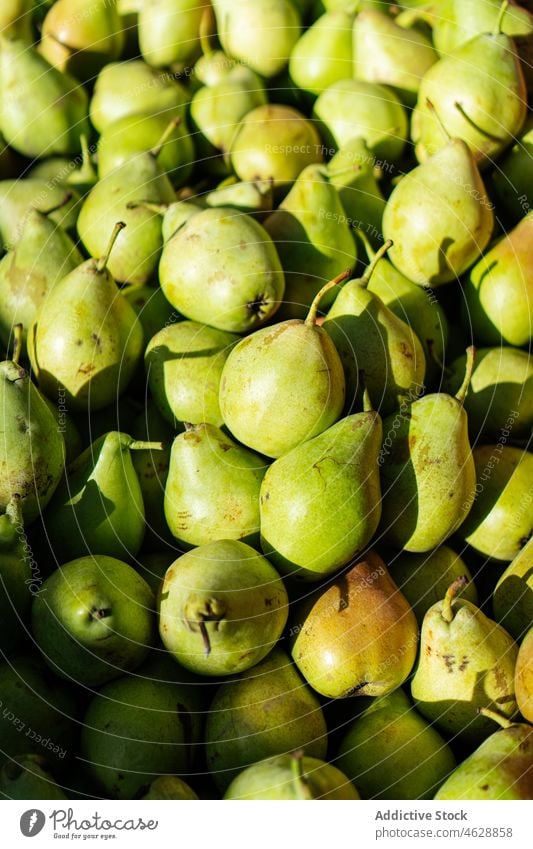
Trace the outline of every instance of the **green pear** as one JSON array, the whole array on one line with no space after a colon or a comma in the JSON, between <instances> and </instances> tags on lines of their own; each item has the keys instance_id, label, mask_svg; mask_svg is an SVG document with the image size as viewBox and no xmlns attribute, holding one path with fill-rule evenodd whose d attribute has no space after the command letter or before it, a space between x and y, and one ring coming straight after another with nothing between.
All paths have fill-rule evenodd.
<instances>
[{"instance_id":1,"label":"green pear","mask_svg":"<svg viewBox=\"0 0 533 849\"><path fill-rule=\"evenodd\" d=\"M237 540L221 540L202 545L179 557L167 571L159 596L159 623L161 639L166 648L183 667L204 676L236 674L252 667L266 656L280 637L286 623L288 611L288 600L285 588L276 571L270 563L247 544Z\"/></svg>"},{"instance_id":2,"label":"green pear","mask_svg":"<svg viewBox=\"0 0 533 849\"><path fill-rule=\"evenodd\" d=\"M516 700L521 714L529 723L533 722L533 628L531 626L521 642L516 663L515 680Z\"/></svg>"},{"instance_id":3,"label":"green pear","mask_svg":"<svg viewBox=\"0 0 533 849\"><path fill-rule=\"evenodd\" d=\"M271 181L276 189L286 189L307 165L322 162L324 152L320 136L314 124L295 108L280 103L273 103L253 108L241 122L233 139L231 150L231 165L238 177L243 181L262 180Z\"/></svg>"},{"instance_id":4,"label":"green pear","mask_svg":"<svg viewBox=\"0 0 533 849\"><path fill-rule=\"evenodd\" d=\"M253 545L258 543L260 522L259 507L260 489L267 467L263 458L240 445L211 424L186 425L186 431L175 438L172 447L168 479L166 483L164 506L167 523L172 535L186 548L220 540L241 539Z\"/></svg>"},{"instance_id":5,"label":"green pear","mask_svg":"<svg viewBox=\"0 0 533 849\"><path fill-rule=\"evenodd\" d=\"M92 0L89 6L85 0L57 0L51 7L43 21L39 51L51 64L63 73L68 72L82 82L91 82L105 64L120 57L124 46L125 38L115 0Z\"/></svg>"},{"instance_id":6,"label":"green pear","mask_svg":"<svg viewBox=\"0 0 533 849\"><path fill-rule=\"evenodd\" d=\"M340 743L336 763L357 787L364 797L370 799L432 799L436 789L446 778L456 765L453 753L439 733L417 713L402 690L398 689L390 694L376 698L359 717L349 724Z\"/></svg>"},{"instance_id":7,"label":"green pear","mask_svg":"<svg viewBox=\"0 0 533 849\"><path fill-rule=\"evenodd\" d=\"M182 84L176 81L173 75L151 67L138 59L122 62L111 62L102 69L97 77L90 105L90 115L91 123L100 134L111 124L131 114L148 114L167 115L167 121L176 115L185 118L186 107L190 100L190 95Z\"/></svg>"},{"instance_id":8,"label":"green pear","mask_svg":"<svg viewBox=\"0 0 533 849\"><path fill-rule=\"evenodd\" d=\"M282 71L289 59L291 52L301 33L301 20L298 10L290 0L255 0L254 4L246 0L213 0L213 6L216 16L218 35L225 53L241 62L262 76L270 78Z\"/></svg>"},{"instance_id":9,"label":"green pear","mask_svg":"<svg viewBox=\"0 0 533 849\"><path fill-rule=\"evenodd\" d=\"M526 120L522 130L516 142L498 162L498 166L491 175L492 192L498 207L507 217L512 225L516 225L526 212L533 208L533 115Z\"/></svg>"},{"instance_id":10,"label":"green pear","mask_svg":"<svg viewBox=\"0 0 533 849\"><path fill-rule=\"evenodd\" d=\"M32 367L41 388L51 399L60 395L67 401L70 410L100 409L113 402L128 384L141 357L143 340L142 328L133 309L121 295L108 268L108 262L116 241L124 225L121 221L114 229L105 254L98 260L90 259L80 265L56 283L41 307L28 335L28 353Z\"/></svg>"},{"instance_id":11,"label":"green pear","mask_svg":"<svg viewBox=\"0 0 533 849\"><path fill-rule=\"evenodd\" d=\"M496 712L486 711L487 718L494 719L501 725L501 729L493 733L467 758L462 762L437 792L434 800L495 800L524 800L531 799L533 792L531 765L533 754L533 730L529 724L510 722Z\"/></svg>"},{"instance_id":12,"label":"green pear","mask_svg":"<svg viewBox=\"0 0 533 849\"><path fill-rule=\"evenodd\" d=\"M32 382L28 373L18 364L21 342L21 329L19 325L15 330L15 348L12 360L0 363L0 407L3 412L0 428L0 511L5 511L13 496L19 496L24 522L28 525L37 518L51 499L62 475L65 457L65 448L63 436L56 424L54 417L41 394Z\"/></svg>"},{"instance_id":13,"label":"green pear","mask_svg":"<svg viewBox=\"0 0 533 849\"><path fill-rule=\"evenodd\" d=\"M207 765L218 787L224 791L239 771L267 757L289 753L296 747L304 750L309 757L326 758L327 732L326 723L317 697L305 684L288 655L281 648L275 648L262 662L231 680L222 684L216 692L208 713L205 736Z\"/></svg>"},{"instance_id":14,"label":"green pear","mask_svg":"<svg viewBox=\"0 0 533 849\"><path fill-rule=\"evenodd\" d=\"M533 425L533 359L524 351L509 347L477 348L474 367L468 393L465 399L464 408L468 417L469 429L472 441L481 436L489 440L497 438L507 429L510 414L512 414L512 432L515 439L526 438L531 432ZM451 372L444 382L443 389L453 395L460 386L465 369L465 355L451 362L450 368Z\"/></svg>"},{"instance_id":15,"label":"green pear","mask_svg":"<svg viewBox=\"0 0 533 849\"><path fill-rule=\"evenodd\" d=\"M278 320L293 318L304 319L314 298L322 286L335 275L340 267L354 267L357 253L355 242L336 188L330 183L321 165L308 165L300 174L281 204L264 222L265 228L275 243L285 275L286 286L284 300L278 314ZM321 306L325 309L337 292L330 292L322 299Z\"/></svg>"},{"instance_id":16,"label":"green pear","mask_svg":"<svg viewBox=\"0 0 533 849\"><path fill-rule=\"evenodd\" d=\"M372 244L382 243L382 218L386 203L375 175L376 163L364 139L360 137L354 137L344 144L325 167L329 183L337 189L347 222L353 227L364 231Z\"/></svg>"},{"instance_id":17,"label":"green pear","mask_svg":"<svg viewBox=\"0 0 533 849\"><path fill-rule=\"evenodd\" d=\"M468 422L463 406L473 364L474 351L471 347L468 351L467 370L462 386L454 397L444 393L434 393L401 405L399 412L388 417L383 423L384 440L379 460L383 493L381 527L384 540L395 547L412 552L424 553L439 546L462 525L470 510L475 495L476 477L474 461L468 437Z\"/></svg>"},{"instance_id":18,"label":"green pear","mask_svg":"<svg viewBox=\"0 0 533 849\"><path fill-rule=\"evenodd\" d=\"M0 261L0 340L7 345L14 325L21 324L23 328L22 343L22 353L26 351L26 331L35 320L39 309L56 283L82 263L84 259L70 237L63 229L48 218L47 214L31 207L24 218L19 239L14 247Z\"/></svg>"},{"instance_id":19,"label":"green pear","mask_svg":"<svg viewBox=\"0 0 533 849\"><path fill-rule=\"evenodd\" d=\"M2 4L2 8L0 12L0 34L13 35L24 38L31 42L34 40L34 36L32 22L32 16L35 0L4 0Z\"/></svg>"},{"instance_id":20,"label":"green pear","mask_svg":"<svg viewBox=\"0 0 533 849\"><path fill-rule=\"evenodd\" d=\"M240 339L237 335L192 321L181 321L164 326L148 343L145 354L145 366L149 388L156 407L163 418L173 426L177 421L193 424L209 423L219 428L223 423L219 402L219 388L223 368L231 350Z\"/></svg>"},{"instance_id":21,"label":"green pear","mask_svg":"<svg viewBox=\"0 0 533 849\"><path fill-rule=\"evenodd\" d=\"M305 320L291 319L260 330L240 341L231 351L223 368L220 386L220 407L224 422L232 434L245 445L269 457L279 457L306 440L316 436L336 422L342 413L345 397L345 384L342 364L338 353L327 332L316 324L318 306L323 295L346 278L350 272L345 272L324 286L316 296Z\"/></svg>"},{"instance_id":22,"label":"green pear","mask_svg":"<svg viewBox=\"0 0 533 849\"><path fill-rule=\"evenodd\" d=\"M505 434L497 444L477 446L473 451L477 481L475 488L475 497L469 513L459 531L460 537L484 557L499 561L512 561L533 534L533 512L531 508L533 497L533 453L505 444ZM507 428L512 429L512 418Z\"/></svg>"},{"instance_id":23,"label":"green pear","mask_svg":"<svg viewBox=\"0 0 533 849\"><path fill-rule=\"evenodd\" d=\"M341 8L325 14L318 18L301 37L295 45L292 51L289 64L290 77L299 88L317 95L330 85L352 76L352 27L355 15L346 8Z\"/></svg>"},{"instance_id":24,"label":"green pear","mask_svg":"<svg viewBox=\"0 0 533 849\"><path fill-rule=\"evenodd\" d=\"M381 417L367 406L365 411L344 418L317 436L307 440L286 453L270 466L262 483L260 497L261 543L264 553L281 572L305 580L315 581L337 571L364 550L374 535L380 520L381 507L378 459L382 436Z\"/></svg>"},{"instance_id":25,"label":"green pear","mask_svg":"<svg viewBox=\"0 0 533 849\"><path fill-rule=\"evenodd\" d=\"M114 558L100 555L93 555L74 560L63 565L45 581L33 604L32 613L32 629L37 646L47 664L60 676L88 687L98 687L128 670L135 669L145 658L155 636L154 596L146 582L131 566Z\"/></svg>"},{"instance_id":26,"label":"green pear","mask_svg":"<svg viewBox=\"0 0 533 849\"><path fill-rule=\"evenodd\" d=\"M63 155L76 154L79 148L81 134L90 132L87 118L88 100L87 95L80 83L68 74L62 73L47 62L28 41L15 38L11 39L1 35L0 40L0 84L2 91L0 106L0 125L7 143L18 152L29 158L37 158L56 154Z\"/></svg>"},{"instance_id":27,"label":"green pear","mask_svg":"<svg viewBox=\"0 0 533 849\"><path fill-rule=\"evenodd\" d=\"M173 131L176 121L172 120L157 146L150 151L138 154L110 172L97 183L85 198L78 217L78 235L90 255L94 257L100 256L105 249L111 228L117 220L123 221L128 228L127 232L119 241L109 260L109 271L117 281L142 285L148 283L156 271L163 243L160 216L138 202L172 203L175 199L174 189L157 162L167 138Z\"/></svg>"},{"instance_id":28,"label":"green pear","mask_svg":"<svg viewBox=\"0 0 533 849\"><path fill-rule=\"evenodd\" d=\"M0 650L4 653L10 652L21 639L28 625L31 606L31 588L34 588L31 560L31 550L24 531L20 497L14 494L0 518Z\"/></svg>"},{"instance_id":29,"label":"green pear","mask_svg":"<svg viewBox=\"0 0 533 849\"><path fill-rule=\"evenodd\" d=\"M198 800L198 796L187 783L177 776L171 776L165 775L157 778L152 781L144 795L140 798L144 800Z\"/></svg>"},{"instance_id":30,"label":"green pear","mask_svg":"<svg viewBox=\"0 0 533 849\"><path fill-rule=\"evenodd\" d=\"M451 281L463 273L479 258L490 239L494 222L493 207L488 198L476 164L466 143L460 139L451 139L446 145L425 162L412 170L396 185L386 206L383 218L383 237L394 242L389 256L395 267L409 279L421 286L437 286Z\"/></svg>"},{"instance_id":31,"label":"green pear","mask_svg":"<svg viewBox=\"0 0 533 849\"><path fill-rule=\"evenodd\" d=\"M32 655L16 655L0 665L0 689L2 701L2 712L0 716L0 766L11 761L13 757L22 753L44 755L56 766L61 766L66 757L71 758L77 750L79 727L77 716L77 698L66 683L54 676L34 652Z\"/></svg>"},{"instance_id":32,"label":"green pear","mask_svg":"<svg viewBox=\"0 0 533 849\"><path fill-rule=\"evenodd\" d=\"M46 214L49 219L66 230L71 230L75 228L78 214L79 196L75 191L67 201L64 183L51 182L45 177L29 177L24 179L10 179L0 181L0 250L3 246L7 250L14 248L21 235L25 219L31 209L36 209Z\"/></svg>"},{"instance_id":33,"label":"green pear","mask_svg":"<svg viewBox=\"0 0 533 849\"><path fill-rule=\"evenodd\" d=\"M268 758L245 769L233 780L223 799L244 800L299 800L330 799L356 800L360 798L356 789L347 777L336 767L317 758L303 756L302 751Z\"/></svg>"},{"instance_id":34,"label":"green pear","mask_svg":"<svg viewBox=\"0 0 533 849\"><path fill-rule=\"evenodd\" d=\"M533 619L533 537L521 549L503 573L497 583L493 593L493 609L496 620L517 640L525 633Z\"/></svg>"},{"instance_id":35,"label":"green pear","mask_svg":"<svg viewBox=\"0 0 533 849\"><path fill-rule=\"evenodd\" d=\"M408 129L408 121L406 111L397 95L389 88L380 84L357 80L344 79L329 86L318 96L313 108L313 117L319 124L326 141L334 148L341 148L353 138L363 138L373 155L388 162L397 162L401 157L405 146Z\"/></svg>"},{"instance_id":36,"label":"green pear","mask_svg":"<svg viewBox=\"0 0 533 849\"><path fill-rule=\"evenodd\" d=\"M166 299L160 287L145 286L127 286L121 289L121 293L131 305L139 320L142 327L145 343L152 339L161 329L171 324L177 320L177 315Z\"/></svg>"},{"instance_id":37,"label":"green pear","mask_svg":"<svg viewBox=\"0 0 533 849\"><path fill-rule=\"evenodd\" d=\"M192 65L200 54L200 26L204 12L208 7L203 0L145 0L140 5L138 19L138 33L140 49L144 60L153 67L162 68L172 65L185 69L188 65Z\"/></svg>"},{"instance_id":38,"label":"green pear","mask_svg":"<svg viewBox=\"0 0 533 849\"><path fill-rule=\"evenodd\" d=\"M162 444L163 449L150 447L133 451L131 458L140 486L145 513L145 533L143 541L143 551L156 551L172 544L173 540L166 521L164 511L164 493L169 470L171 447L174 431L152 404L148 403L144 410L136 418L131 429L134 439L140 443L144 442L153 446L154 442ZM167 564L167 568L173 560L172 556ZM148 584L152 585L147 577Z\"/></svg>"},{"instance_id":39,"label":"green pear","mask_svg":"<svg viewBox=\"0 0 533 849\"><path fill-rule=\"evenodd\" d=\"M527 36L533 32L532 14L520 6L507 4L502 13L502 0L479 0L475 2L465 3L460 0L445 0L445 15L435 15L432 30L433 39L436 49L443 55L447 54L479 35L491 32L498 28L508 36Z\"/></svg>"},{"instance_id":40,"label":"green pear","mask_svg":"<svg viewBox=\"0 0 533 849\"><path fill-rule=\"evenodd\" d=\"M292 658L308 683L323 696L334 699L355 696L380 696L392 692L406 680L415 662L418 643L418 626L412 609L390 576L381 558L373 550L368 550L364 557L297 605L290 631L292 638Z\"/></svg>"},{"instance_id":41,"label":"green pear","mask_svg":"<svg viewBox=\"0 0 533 849\"><path fill-rule=\"evenodd\" d=\"M492 246L471 269L464 282L465 316L463 320L472 329L478 344L501 346L501 343L518 347L528 345L533 337L533 278L532 273L533 211L527 214L515 227Z\"/></svg>"},{"instance_id":42,"label":"green pear","mask_svg":"<svg viewBox=\"0 0 533 849\"><path fill-rule=\"evenodd\" d=\"M512 38L497 30L480 34L443 57L426 72L419 89L417 104L412 116L411 133L417 158L421 163L447 145L440 121L451 136L462 139L469 147L475 160L481 167L490 165L515 138L525 121L527 110L527 90Z\"/></svg>"},{"instance_id":43,"label":"green pear","mask_svg":"<svg viewBox=\"0 0 533 849\"><path fill-rule=\"evenodd\" d=\"M359 80L387 85L395 91L406 105L413 106L422 80L427 72L439 58L428 36L416 28L406 29L398 24L387 14L376 9L363 9L357 14L353 29L354 77Z\"/></svg>"},{"instance_id":44,"label":"green pear","mask_svg":"<svg viewBox=\"0 0 533 849\"><path fill-rule=\"evenodd\" d=\"M207 209L190 217L164 246L159 267L160 283L166 298L181 314L195 321L208 324L218 329L235 333L247 332L262 324L275 313L284 294L284 276L279 258L271 238L257 221L232 209L223 208Z\"/></svg>"},{"instance_id":45,"label":"green pear","mask_svg":"<svg viewBox=\"0 0 533 849\"><path fill-rule=\"evenodd\" d=\"M466 577L455 579L448 589L443 600L432 606L425 615L421 631L419 660L411 685L411 692L420 713L448 734L457 736L475 744L490 733L491 722L479 713L481 708L493 708L512 718L517 709L514 687L514 674L518 648L509 634L495 622L491 620L475 605L457 595L466 583Z\"/></svg>"},{"instance_id":46,"label":"green pear","mask_svg":"<svg viewBox=\"0 0 533 849\"><path fill-rule=\"evenodd\" d=\"M405 551L398 553L389 563L389 570L393 579L411 605L419 623L422 624L426 611L444 597L447 589L456 578L465 576L469 583L460 591L461 596L474 604L478 604L478 594L470 572L462 558L446 545L423 554L416 554Z\"/></svg>"},{"instance_id":47,"label":"green pear","mask_svg":"<svg viewBox=\"0 0 533 849\"><path fill-rule=\"evenodd\" d=\"M99 554L129 560L137 554L141 546L145 529L145 515L141 489L129 451L161 448L161 443L136 442L131 436L117 431L112 431L94 441L67 469L66 475L57 490L44 518L47 534L59 563L89 554Z\"/></svg>"},{"instance_id":48,"label":"green pear","mask_svg":"<svg viewBox=\"0 0 533 849\"><path fill-rule=\"evenodd\" d=\"M0 798L15 800L64 800L68 798L49 772L45 758L39 755L27 755L18 755L15 759L6 762L0 771Z\"/></svg>"},{"instance_id":49,"label":"green pear","mask_svg":"<svg viewBox=\"0 0 533 849\"><path fill-rule=\"evenodd\" d=\"M348 400L355 399L361 392L360 370L364 371L364 383L373 407L386 415L397 409L403 397L412 398L417 396L423 388L426 368L425 357L420 341L409 325L392 312L375 293L369 291L367 286L376 265L391 246L387 241L379 250L361 278L348 281L343 287L325 317L323 327L331 337L340 356L343 366Z\"/></svg>"}]
</instances>

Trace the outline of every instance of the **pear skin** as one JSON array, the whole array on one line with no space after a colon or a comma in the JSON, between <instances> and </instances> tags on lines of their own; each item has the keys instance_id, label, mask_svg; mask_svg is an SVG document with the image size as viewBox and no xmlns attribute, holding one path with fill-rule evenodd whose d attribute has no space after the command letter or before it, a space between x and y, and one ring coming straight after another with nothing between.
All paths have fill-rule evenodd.
<instances>
[{"instance_id":1,"label":"pear skin","mask_svg":"<svg viewBox=\"0 0 533 849\"><path fill-rule=\"evenodd\" d=\"M355 787L344 774L336 767L317 758L303 756L302 751L268 758L245 769L235 778L226 792L224 799L243 800L294 800L333 799L356 800L361 798Z\"/></svg>"},{"instance_id":2,"label":"pear skin","mask_svg":"<svg viewBox=\"0 0 533 849\"><path fill-rule=\"evenodd\" d=\"M530 628L524 637L520 645L516 664L515 683L517 704L521 714L528 722L533 723L533 628Z\"/></svg>"},{"instance_id":3,"label":"pear skin","mask_svg":"<svg viewBox=\"0 0 533 849\"><path fill-rule=\"evenodd\" d=\"M533 538L531 538L519 552L501 576L493 592L493 609L496 620L518 640L525 633L533 619Z\"/></svg>"},{"instance_id":4,"label":"pear skin","mask_svg":"<svg viewBox=\"0 0 533 849\"><path fill-rule=\"evenodd\" d=\"M349 10L339 9L320 16L299 39L291 54L289 65L289 71L292 79L299 88L317 95L331 84L352 76L352 28L354 16Z\"/></svg>"}]
</instances>

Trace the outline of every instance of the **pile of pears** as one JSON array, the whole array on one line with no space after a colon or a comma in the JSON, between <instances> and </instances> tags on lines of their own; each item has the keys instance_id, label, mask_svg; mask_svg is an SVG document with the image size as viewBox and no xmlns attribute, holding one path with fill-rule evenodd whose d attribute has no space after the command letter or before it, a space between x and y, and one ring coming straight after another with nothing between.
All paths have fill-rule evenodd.
<instances>
[{"instance_id":1,"label":"pile of pears","mask_svg":"<svg viewBox=\"0 0 533 849\"><path fill-rule=\"evenodd\" d=\"M358 799L516 800L533 798L533 124L530 112L533 12L506 0L398 2L331 0L11 0L0 9L0 341L5 355L0 371L0 799Z\"/></svg>"}]
</instances>

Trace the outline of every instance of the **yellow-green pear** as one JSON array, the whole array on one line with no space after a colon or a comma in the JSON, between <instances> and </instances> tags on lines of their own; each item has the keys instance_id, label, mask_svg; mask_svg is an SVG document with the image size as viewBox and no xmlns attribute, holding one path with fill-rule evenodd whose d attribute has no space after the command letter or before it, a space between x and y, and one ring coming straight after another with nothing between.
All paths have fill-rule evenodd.
<instances>
[{"instance_id":1,"label":"yellow-green pear","mask_svg":"<svg viewBox=\"0 0 533 849\"><path fill-rule=\"evenodd\" d=\"M533 627L531 627L524 637L520 645L516 665L515 679L516 697L517 703L521 714L528 722L533 723Z\"/></svg>"},{"instance_id":2,"label":"yellow-green pear","mask_svg":"<svg viewBox=\"0 0 533 849\"><path fill-rule=\"evenodd\" d=\"M140 50L144 60L153 67L162 68L174 65L181 69L193 64L200 54L200 28L203 16L210 4L204 0L144 0L140 5L137 24Z\"/></svg>"},{"instance_id":3,"label":"yellow-green pear","mask_svg":"<svg viewBox=\"0 0 533 849\"><path fill-rule=\"evenodd\" d=\"M226 792L224 799L243 800L316 800L320 799L357 800L360 796L352 782L336 767L318 758L304 756L301 750L290 754L277 756L263 760L247 768L237 775Z\"/></svg>"},{"instance_id":4,"label":"yellow-green pear","mask_svg":"<svg viewBox=\"0 0 533 849\"><path fill-rule=\"evenodd\" d=\"M306 31L297 42L292 51L289 64L290 77L299 88L317 95L331 84L352 77L352 28L354 16L347 7L326 13L318 18Z\"/></svg>"},{"instance_id":5,"label":"yellow-green pear","mask_svg":"<svg viewBox=\"0 0 533 849\"><path fill-rule=\"evenodd\" d=\"M533 536L518 553L501 576L493 592L493 609L495 617L518 641L527 630L533 620Z\"/></svg>"}]
</instances>

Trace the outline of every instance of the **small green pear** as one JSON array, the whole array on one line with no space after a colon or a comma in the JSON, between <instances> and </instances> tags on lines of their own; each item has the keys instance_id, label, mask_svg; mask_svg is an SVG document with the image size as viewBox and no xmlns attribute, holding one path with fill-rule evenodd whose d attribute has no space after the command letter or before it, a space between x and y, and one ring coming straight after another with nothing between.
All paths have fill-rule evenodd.
<instances>
[{"instance_id":1,"label":"small green pear","mask_svg":"<svg viewBox=\"0 0 533 849\"><path fill-rule=\"evenodd\" d=\"M330 799L356 800L360 798L356 789L347 777L336 767L317 758L305 756L299 751L291 754L279 755L259 762L242 771L232 782L223 799L244 800L301 800Z\"/></svg>"},{"instance_id":2,"label":"small green pear","mask_svg":"<svg viewBox=\"0 0 533 849\"><path fill-rule=\"evenodd\" d=\"M482 800L486 801L519 800L531 799L533 792L533 780L531 766L533 755L533 730L529 724L511 722L493 710L481 711L490 720L495 720L502 728L493 733L467 758L462 762L437 792L434 800Z\"/></svg>"},{"instance_id":3,"label":"small green pear","mask_svg":"<svg viewBox=\"0 0 533 849\"><path fill-rule=\"evenodd\" d=\"M523 639L520 645L516 664L515 679L516 700L521 714L529 723L533 722L533 627L530 627Z\"/></svg>"},{"instance_id":4,"label":"small green pear","mask_svg":"<svg viewBox=\"0 0 533 849\"><path fill-rule=\"evenodd\" d=\"M9 653L22 638L29 622L29 617L31 606L31 590L37 587L33 582L31 559L31 550L25 534L20 500L20 496L14 495L6 507L5 512L0 517L0 651Z\"/></svg>"},{"instance_id":5,"label":"small green pear","mask_svg":"<svg viewBox=\"0 0 533 849\"><path fill-rule=\"evenodd\" d=\"M69 231L75 228L79 209L79 194L73 190L70 198L66 201L66 189L63 181L52 181L44 175L40 177L28 177L24 179L8 179L0 181L0 246L8 250L14 248L21 235L26 217L32 208L45 213L50 220ZM65 176L70 172L64 171Z\"/></svg>"},{"instance_id":6,"label":"small green pear","mask_svg":"<svg viewBox=\"0 0 533 849\"><path fill-rule=\"evenodd\" d=\"M276 648L262 662L222 685L216 692L210 707L205 731L207 765L217 786L224 790L236 776L237 772L265 758L291 752L295 747L303 749L308 756L325 759L327 747L327 727L320 704L314 693L306 686L288 655L281 648Z\"/></svg>"},{"instance_id":7,"label":"small green pear","mask_svg":"<svg viewBox=\"0 0 533 849\"><path fill-rule=\"evenodd\" d=\"M64 800L68 798L49 772L46 759L39 755L26 754L18 756L14 759L6 762L0 771L0 798L15 800Z\"/></svg>"},{"instance_id":8,"label":"small green pear","mask_svg":"<svg viewBox=\"0 0 533 849\"><path fill-rule=\"evenodd\" d=\"M491 729L491 722L479 713L481 708L493 708L512 718L517 709L514 686L514 676L518 647L507 632L466 599L456 597L467 581L464 577L455 580L448 589L443 600L432 606L425 615L421 631L419 660L411 685L411 692L420 713L447 733L475 743L487 736Z\"/></svg>"},{"instance_id":9,"label":"small green pear","mask_svg":"<svg viewBox=\"0 0 533 849\"><path fill-rule=\"evenodd\" d=\"M462 385L454 397L443 393L434 393L401 405L399 412L388 417L383 423L384 438L380 459L383 494L381 528L385 541L397 548L413 552L423 553L439 546L462 525L470 510L475 495L476 477L474 461L468 437L468 423L463 404L473 365L474 349L469 347L466 374Z\"/></svg>"},{"instance_id":10,"label":"small green pear","mask_svg":"<svg viewBox=\"0 0 533 849\"><path fill-rule=\"evenodd\" d=\"M496 620L518 640L529 627L533 619L533 538L531 538L518 553L501 576L493 592L493 609Z\"/></svg>"},{"instance_id":11,"label":"small green pear","mask_svg":"<svg viewBox=\"0 0 533 849\"><path fill-rule=\"evenodd\" d=\"M341 8L320 16L299 39L292 51L289 64L290 77L299 88L317 95L330 85L352 76L352 27L355 15L347 9Z\"/></svg>"},{"instance_id":12,"label":"small green pear","mask_svg":"<svg viewBox=\"0 0 533 849\"><path fill-rule=\"evenodd\" d=\"M418 643L418 626L412 609L390 576L382 559L373 550L368 550L363 558L299 603L295 609L290 632L292 639L292 658L308 683L318 692L328 698L344 698L354 696L378 696L390 693L402 684L410 673L416 658Z\"/></svg>"},{"instance_id":13,"label":"small green pear","mask_svg":"<svg viewBox=\"0 0 533 849\"><path fill-rule=\"evenodd\" d=\"M145 0L140 5L138 19L138 33L140 50L144 60L152 67L163 68L173 65L184 69L195 62L200 53L200 27L204 12L208 7L203 0Z\"/></svg>"},{"instance_id":14,"label":"small green pear","mask_svg":"<svg viewBox=\"0 0 533 849\"><path fill-rule=\"evenodd\" d=\"M239 340L238 335L191 321L181 321L164 326L148 343L145 353L145 366L150 392L158 410L165 420L174 426L176 422L187 422L191 424L207 423L220 427L223 423L219 402L219 388L223 368L231 350Z\"/></svg>"},{"instance_id":15,"label":"small green pear","mask_svg":"<svg viewBox=\"0 0 533 849\"><path fill-rule=\"evenodd\" d=\"M47 664L60 676L88 687L97 687L129 670L137 668L145 658L155 636L154 597L146 582L130 565L111 557L95 555L79 558L63 565L46 580L34 601L32 611L32 630L38 648Z\"/></svg>"},{"instance_id":16,"label":"small green pear","mask_svg":"<svg viewBox=\"0 0 533 849\"><path fill-rule=\"evenodd\" d=\"M232 209L222 207L205 210L192 216L165 244L159 267L160 283L166 298L181 314L195 321L208 324L218 329L235 333L247 332L266 322L277 310L285 288L283 270L273 242L263 227L255 220Z\"/></svg>"},{"instance_id":17,"label":"small green pear","mask_svg":"<svg viewBox=\"0 0 533 849\"><path fill-rule=\"evenodd\" d=\"M439 733L418 714L401 688L387 695L376 698L360 716L348 725L339 746L338 755L335 762L357 787L364 797L370 799L432 799L436 789L454 769L456 763L453 753Z\"/></svg>"},{"instance_id":18,"label":"small green pear","mask_svg":"<svg viewBox=\"0 0 533 849\"><path fill-rule=\"evenodd\" d=\"M145 514L141 488L130 455L130 451L162 447L160 443L137 442L128 435L114 430L95 440L67 469L66 475L56 492L44 519L47 534L59 563L89 554L100 554L130 561L138 552L141 546L145 529Z\"/></svg>"},{"instance_id":19,"label":"small green pear","mask_svg":"<svg viewBox=\"0 0 533 849\"><path fill-rule=\"evenodd\" d=\"M258 545L260 524L259 505L260 489L267 467L263 458L240 445L226 435L218 428L209 424L187 425L185 432L177 436L172 445L169 473L165 488L164 508L168 527L175 538L187 548L218 540L241 539L252 545Z\"/></svg>"},{"instance_id":20,"label":"small green pear","mask_svg":"<svg viewBox=\"0 0 533 849\"><path fill-rule=\"evenodd\" d=\"M252 667L266 656L280 637L286 623L288 612L288 600L285 588L273 566L250 546L239 540L219 540L198 547L178 558L167 571L159 596L159 625L162 643L181 665L199 674L210 676L236 674Z\"/></svg>"},{"instance_id":21,"label":"small green pear","mask_svg":"<svg viewBox=\"0 0 533 849\"><path fill-rule=\"evenodd\" d=\"M336 422L342 413L345 397L345 381L340 357L330 337L316 322L318 306L323 295L346 278L350 272L345 272L324 286L316 296L305 320L291 319L260 330L240 341L231 351L224 366L220 386L220 407L225 425L236 438L245 445L269 457L279 457L306 440L316 436Z\"/></svg>"},{"instance_id":22,"label":"small green pear","mask_svg":"<svg viewBox=\"0 0 533 849\"><path fill-rule=\"evenodd\" d=\"M533 534L533 513L531 506L533 495L533 454L525 450L506 445L503 438L495 445L482 445L474 448L473 453L477 480L470 512L459 530L459 536L484 557L499 561L512 561ZM508 427L512 430L512 419Z\"/></svg>"},{"instance_id":23,"label":"small green pear","mask_svg":"<svg viewBox=\"0 0 533 849\"><path fill-rule=\"evenodd\" d=\"M131 379L142 354L143 331L133 309L121 295L108 268L108 262L124 224L120 221L114 228L105 254L98 260L88 259L56 283L41 307L28 335L28 353L32 367L41 388L48 397L55 398L60 394L65 398L70 409L81 410L91 409L98 410L112 403L125 388Z\"/></svg>"}]
</instances>

